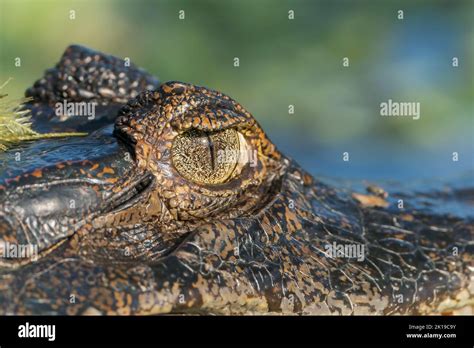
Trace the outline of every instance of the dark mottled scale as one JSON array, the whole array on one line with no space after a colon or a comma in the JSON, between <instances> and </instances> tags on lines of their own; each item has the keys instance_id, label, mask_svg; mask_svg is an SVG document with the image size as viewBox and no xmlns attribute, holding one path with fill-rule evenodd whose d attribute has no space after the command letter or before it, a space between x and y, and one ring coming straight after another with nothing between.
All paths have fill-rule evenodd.
<instances>
[{"instance_id":1,"label":"dark mottled scale","mask_svg":"<svg viewBox=\"0 0 474 348\"><path fill-rule=\"evenodd\" d=\"M26 91L25 96L34 100L26 106L32 110L33 128L39 131L54 131L63 130L90 131L113 122L119 109L130 99L135 97L144 91L156 89L160 82L148 73L132 64L129 67L123 59L101 53L79 45L72 45L67 48L57 65L53 68L47 70L42 78L35 82L33 86ZM56 115L55 103L62 103L65 101L70 103L79 102L97 103L94 120L88 119L83 114L70 117L65 120Z\"/></svg>"},{"instance_id":2,"label":"dark mottled scale","mask_svg":"<svg viewBox=\"0 0 474 348\"><path fill-rule=\"evenodd\" d=\"M393 251L400 254L403 253L410 253L414 251L415 250L415 246L414 244L404 240L393 238L383 238L385 239L380 239L376 242L380 245Z\"/></svg>"},{"instance_id":3,"label":"dark mottled scale","mask_svg":"<svg viewBox=\"0 0 474 348\"><path fill-rule=\"evenodd\" d=\"M55 103L64 99L71 101L84 101L85 99L105 105L112 103L126 103L128 99L133 98L143 91L153 89L158 86L158 80L133 64L127 66L124 60L113 56L104 54L79 45L72 45L67 48L58 64L52 69L47 70L44 77L37 81L34 86L26 91L26 96L43 103ZM119 93L118 86L124 89L125 93Z\"/></svg>"},{"instance_id":4,"label":"dark mottled scale","mask_svg":"<svg viewBox=\"0 0 474 348\"><path fill-rule=\"evenodd\" d=\"M133 168L132 156L126 147L117 141L112 135L112 125L86 137L45 140L27 143L21 147L0 153L0 162L5 169L0 172L0 211L5 212L12 211L16 214L0 215L1 232L4 237L20 244L36 242L40 251L73 232L76 227L103 206L112 193L112 188L126 178ZM20 160L16 161L15 156L20 153Z\"/></svg>"},{"instance_id":5,"label":"dark mottled scale","mask_svg":"<svg viewBox=\"0 0 474 348\"><path fill-rule=\"evenodd\" d=\"M345 273L338 269L334 270L330 272L330 277L331 285L335 290L343 292L346 292L355 285L354 284L353 282Z\"/></svg>"}]
</instances>

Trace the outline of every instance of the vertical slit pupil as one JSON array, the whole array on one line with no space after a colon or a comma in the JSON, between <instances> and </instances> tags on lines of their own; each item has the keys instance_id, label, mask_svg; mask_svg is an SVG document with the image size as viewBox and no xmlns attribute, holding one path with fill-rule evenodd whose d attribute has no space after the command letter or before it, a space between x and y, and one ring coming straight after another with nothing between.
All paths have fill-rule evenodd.
<instances>
[{"instance_id":1,"label":"vertical slit pupil","mask_svg":"<svg viewBox=\"0 0 474 348\"><path fill-rule=\"evenodd\" d=\"M214 149L214 145L210 136L208 132L205 133L208 141L210 153L211 159L211 166L212 170L215 170L215 164Z\"/></svg>"}]
</instances>

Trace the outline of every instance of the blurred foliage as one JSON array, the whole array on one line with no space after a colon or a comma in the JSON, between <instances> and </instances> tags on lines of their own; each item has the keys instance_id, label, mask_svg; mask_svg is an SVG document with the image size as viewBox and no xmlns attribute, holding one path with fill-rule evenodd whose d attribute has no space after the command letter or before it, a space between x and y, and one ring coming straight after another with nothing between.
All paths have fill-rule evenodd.
<instances>
[{"instance_id":1,"label":"blurred foliage","mask_svg":"<svg viewBox=\"0 0 474 348\"><path fill-rule=\"evenodd\" d=\"M21 98L17 100L8 98L8 94L0 94L0 152L5 150L13 144L27 141L50 138L54 138L76 136L83 136L88 134L86 133L38 133L31 128L31 114L30 110L22 108L24 104L32 99L26 98ZM0 92L4 91L6 86L10 80L8 80L1 85L0 86Z\"/></svg>"},{"instance_id":2,"label":"blurred foliage","mask_svg":"<svg viewBox=\"0 0 474 348\"><path fill-rule=\"evenodd\" d=\"M163 80L179 80L207 86L229 94L249 109L273 138L287 144L292 141L303 142L307 148L345 144L368 143L367 152L374 149L366 139L377 139L397 149L423 148L432 150L444 145L473 150L472 133L474 126L474 1L428 1L256 0L149 0L80 0L73 1L47 0L0 0L1 79L13 77L12 90L19 95L57 61L64 50L70 43L77 43L122 57L127 57ZM409 118L384 118L379 115L379 105L386 100L421 102L421 119L415 122ZM350 57L350 67L342 67L342 57ZM14 66L14 57L22 57L21 69ZM233 67L233 57L240 57L240 68ZM459 68L452 67L452 57L459 57ZM288 115L288 104L295 104L295 114ZM295 20L288 20L288 10L295 10ZM404 20L397 20L398 9L404 10ZM69 10L76 10L76 20L69 19ZM179 10L185 10L185 21L178 18Z\"/></svg>"}]
</instances>

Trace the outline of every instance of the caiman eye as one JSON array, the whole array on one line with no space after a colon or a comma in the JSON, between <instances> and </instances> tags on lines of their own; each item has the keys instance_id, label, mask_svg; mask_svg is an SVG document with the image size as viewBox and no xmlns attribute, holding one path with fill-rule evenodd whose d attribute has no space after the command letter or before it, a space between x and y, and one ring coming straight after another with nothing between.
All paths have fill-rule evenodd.
<instances>
[{"instance_id":1,"label":"caiman eye","mask_svg":"<svg viewBox=\"0 0 474 348\"><path fill-rule=\"evenodd\" d=\"M177 136L174 140L171 151L173 164L176 170L186 179L199 184L208 184L212 185L224 183L232 178L240 159L240 154L245 141L240 133L234 129L229 128L221 131L207 132L193 129Z\"/></svg>"}]
</instances>

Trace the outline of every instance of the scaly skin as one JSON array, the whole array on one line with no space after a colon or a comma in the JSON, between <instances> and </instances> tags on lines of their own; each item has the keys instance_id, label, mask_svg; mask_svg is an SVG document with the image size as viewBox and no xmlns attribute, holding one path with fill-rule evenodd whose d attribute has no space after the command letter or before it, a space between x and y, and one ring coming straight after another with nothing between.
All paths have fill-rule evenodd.
<instances>
[{"instance_id":1,"label":"scaly skin","mask_svg":"<svg viewBox=\"0 0 474 348\"><path fill-rule=\"evenodd\" d=\"M21 223L34 217L36 210L26 210L32 204L30 191L24 185L36 182L34 198L39 200L62 185L70 185L72 181L55 185L59 180L83 178L73 189L83 194L69 222L70 228L62 232L50 224L70 210L61 203L54 203L47 218L41 217L39 225L53 236L43 240L39 260L20 263L4 262L0 275L0 309L2 313L27 314L154 314L165 313L240 314L419 314L444 313L472 304L474 291L473 276L473 245L474 223L472 218L433 212L428 204L443 204L443 196L421 200L418 194L391 194L367 195L329 185L315 179L275 148L250 113L232 99L218 92L180 82L167 82L154 91L144 91L121 109L115 123L115 135L121 145L87 163L68 162L65 169L51 162L55 175L42 168L32 176L32 171L1 182L0 234L4 240L23 241L32 230ZM207 185L184 179L174 167L171 150L175 138L190 129L217 132L230 127L243 134L247 150L257 155L227 181L216 185ZM327 247L333 245L360 245L365 251L362 259L330 256ZM130 162L116 160L116 153L133 156ZM94 180L96 188L88 191L83 179ZM16 211L17 227L7 230L16 222L5 223L12 215ZM402 196L405 209L397 208L397 201Z\"/></svg>"}]
</instances>

